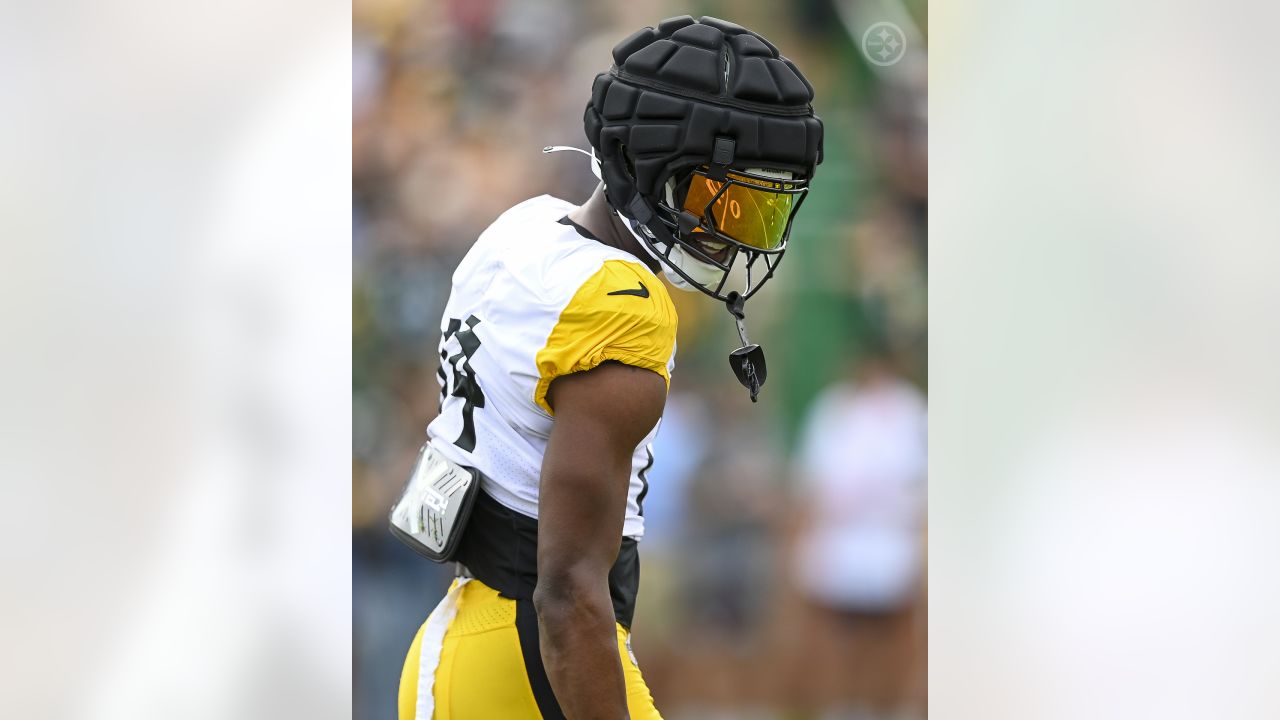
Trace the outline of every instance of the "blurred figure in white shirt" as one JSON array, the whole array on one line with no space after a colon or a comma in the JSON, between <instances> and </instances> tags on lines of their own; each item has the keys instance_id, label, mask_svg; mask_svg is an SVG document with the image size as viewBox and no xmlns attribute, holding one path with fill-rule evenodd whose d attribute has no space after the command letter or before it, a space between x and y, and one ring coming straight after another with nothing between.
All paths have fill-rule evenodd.
<instances>
[{"instance_id":1,"label":"blurred figure in white shirt","mask_svg":"<svg viewBox=\"0 0 1280 720\"><path fill-rule=\"evenodd\" d=\"M883 343L873 342L849 380L837 382L819 394L809 413L800 440L796 468L797 504L801 513L793 554L793 579L803 602L804 629L797 638L801 652L810 659L797 683L820 707L853 706L861 712L898 713L904 710L915 645L910 610L922 596L927 460L927 412L924 394L897 372L894 359Z\"/></svg>"},{"instance_id":2,"label":"blurred figure in white shirt","mask_svg":"<svg viewBox=\"0 0 1280 720\"><path fill-rule=\"evenodd\" d=\"M795 559L798 585L812 600L835 609L863 612L892 612L913 599L921 569L927 462L927 426L925 397L914 385L896 375L886 353L877 351L861 365L855 381L836 383L822 392L812 407L801 440L797 477L801 505L806 511L806 523L799 540Z\"/></svg>"}]
</instances>

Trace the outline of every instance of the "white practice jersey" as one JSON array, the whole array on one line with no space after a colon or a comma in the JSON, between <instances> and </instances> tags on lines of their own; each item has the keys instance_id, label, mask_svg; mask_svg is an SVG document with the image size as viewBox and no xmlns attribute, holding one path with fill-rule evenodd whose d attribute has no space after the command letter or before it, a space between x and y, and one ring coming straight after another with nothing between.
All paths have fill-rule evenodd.
<instances>
[{"instance_id":1,"label":"white practice jersey","mask_svg":"<svg viewBox=\"0 0 1280 720\"><path fill-rule=\"evenodd\" d=\"M674 362L677 315L663 283L635 256L582 235L573 225L561 222L576 205L544 195L513 206L484 231L457 268L441 326L441 413L427 428L433 446L454 462L480 470L486 477L481 488L505 507L537 518L540 470L555 415L545 400L549 384L558 376L591 369L608 359L652 370L669 381ZM652 445L656 426L634 452L623 535L637 539L643 536L643 502L647 489L646 471L653 463Z\"/></svg>"}]
</instances>

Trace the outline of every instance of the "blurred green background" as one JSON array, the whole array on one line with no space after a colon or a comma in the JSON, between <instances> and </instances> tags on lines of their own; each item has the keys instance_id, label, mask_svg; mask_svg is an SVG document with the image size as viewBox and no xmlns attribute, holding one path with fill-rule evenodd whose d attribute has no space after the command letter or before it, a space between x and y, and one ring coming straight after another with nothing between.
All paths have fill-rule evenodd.
<instances>
[{"instance_id":1,"label":"blurred green background","mask_svg":"<svg viewBox=\"0 0 1280 720\"><path fill-rule=\"evenodd\" d=\"M822 443L841 442L869 457L913 434L922 417L867 426L902 429L887 440L859 430L857 392L890 377L889 405L913 409L927 385L927 113L924 3L868 3L827 0L706 2L542 0L356 0L353 10L353 597L355 718L393 718L400 665L415 631L447 587L452 569L424 562L397 544L386 530L385 517L436 412L435 345L451 272L477 235L509 206L543 192L581 203L595 186L586 162L575 154L542 155L545 144L586 145L580 121L593 76L609 67L611 46L635 30L673 15L716 15L761 32L801 68L816 88L815 110L825 123L825 153L779 272L748 306L750 334L767 352L770 381L753 407L726 367L737 336L724 309L703 296L672 292L680 313L679 352L650 492L635 650L660 709L669 717L915 717L924 715L923 457L895 464L867 459L824 465ZM846 467L851 489L864 466L870 490L846 492L856 510L829 523L870 523L910 537L912 585L889 608L818 599L793 577L820 520L813 510ZM908 51L900 62L884 68L865 61L863 30L883 20L904 28ZM830 666L829 672L792 677L807 661ZM804 479L830 465L835 479L825 485ZM843 427L848 437L825 435L815 424ZM833 557L862 557L856 542Z\"/></svg>"}]
</instances>

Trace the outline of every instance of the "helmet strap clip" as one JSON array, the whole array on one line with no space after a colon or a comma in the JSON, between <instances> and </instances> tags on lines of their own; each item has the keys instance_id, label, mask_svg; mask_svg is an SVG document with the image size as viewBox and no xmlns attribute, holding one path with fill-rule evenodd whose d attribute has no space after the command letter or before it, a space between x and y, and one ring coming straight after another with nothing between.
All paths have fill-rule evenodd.
<instances>
[{"instance_id":1,"label":"helmet strap clip","mask_svg":"<svg viewBox=\"0 0 1280 720\"><path fill-rule=\"evenodd\" d=\"M636 192L627 206L628 213L632 219L643 225L647 225L653 217L652 212L640 193Z\"/></svg>"},{"instance_id":2,"label":"helmet strap clip","mask_svg":"<svg viewBox=\"0 0 1280 720\"><path fill-rule=\"evenodd\" d=\"M708 177L718 182L723 182L726 178L728 167L734 160L736 148L736 142L733 138L725 137L716 137L709 165Z\"/></svg>"},{"instance_id":3,"label":"helmet strap clip","mask_svg":"<svg viewBox=\"0 0 1280 720\"><path fill-rule=\"evenodd\" d=\"M701 224L701 218L686 210L682 210L677 217L678 225L681 232L686 235L690 233Z\"/></svg>"}]
</instances>

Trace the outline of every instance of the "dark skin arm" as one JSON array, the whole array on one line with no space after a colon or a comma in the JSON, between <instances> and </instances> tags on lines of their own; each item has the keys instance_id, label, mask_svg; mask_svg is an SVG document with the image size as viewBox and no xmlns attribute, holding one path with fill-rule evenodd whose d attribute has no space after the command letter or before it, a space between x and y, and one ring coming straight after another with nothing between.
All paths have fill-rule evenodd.
<instances>
[{"instance_id":1,"label":"dark skin arm","mask_svg":"<svg viewBox=\"0 0 1280 720\"><path fill-rule=\"evenodd\" d=\"M665 380L655 372L609 361L594 369L557 378L550 386L548 400L556 415L542 467L539 498L538 583L533 597L539 620L541 655L557 700L569 720L619 719L628 717L624 677L618 651L614 612L608 588L608 575L620 548L633 451L659 420L667 394Z\"/></svg>"}]
</instances>

